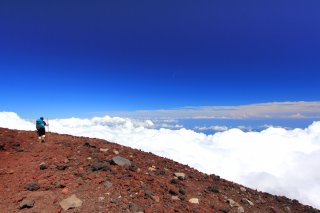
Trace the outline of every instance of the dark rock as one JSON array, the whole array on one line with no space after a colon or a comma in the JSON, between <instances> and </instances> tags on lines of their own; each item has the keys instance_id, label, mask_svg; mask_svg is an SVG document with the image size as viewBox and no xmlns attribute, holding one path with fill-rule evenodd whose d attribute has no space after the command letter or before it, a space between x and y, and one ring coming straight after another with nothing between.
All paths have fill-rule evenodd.
<instances>
[{"instance_id":1,"label":"dark rock","mask_svg":"<svg viewBox=\"0 0 320 213\"><path fill-rule=\"evenodd\" d=\"M98 147L94 144L88 141L84 143L84 146L91 148L96 148Z\"/></svg>"},{"instance_id":2,"label":"dark rock","mask_svg":"<svg viewBox=\"0 0 320 213\"><path fill-rule=\"evenodd\" d=\"M19 205L19 209L30 208L32 208L34 205L35 201L30 199L24 199Z\"/></svg>"},{"instance_id":3,"label":"dark rock","mask_svg":"<svg viewBox=\"0 0 320 213\"><path fill-rule=\"evenodd\" d=\"M25 151L21 148L15 148L15 151L18 152L22 152Z\"/></svg>"},{"instance_id":4,"label":"dark rock","mask_svg":"<svg viewBox=\"0 0 320 213\"><path fill-rule=\"evenodd\" d=\"M41 188L39 187L38 183L34 182L29 182L31 183L27 183L25 187L28 191L36 191Z\"/></svg>"},{"instance_id":5,"label":"dark rock","mask_svg":"<svg viewBox=\"0 0 320 213\"><path fill-rule=\"evenodd\" d=\"M55 166L57 167L56 168L59 170L64 170L70 166L67 164L59 164Z\"/></svg>"},{"instance_id":6,"label":"dark rock","mask_svg":"<svg viewBox=\"0 0 320 213\"><path fill-rule=\"evenodd\" d=\"M171 179L170 182L172 184L177 184L178 182L178 180L176 179Z\"/></svg>"},{"instance_id":7,"label":"dark rock","mask_svg":"<svg viewBox=\"0 0 320 213\"><path fill-rule=\"evenodd\" d=\"M209 186L207 189L208 192L219 193L220 191L216 188L213 186Z\"/></svg>"},{"instance_id":8,"label":"dark rock","mask_svg":"<svg viewBox=\"0 0 320 213\"><path fill-rule=\"evenodd\" d=\"M211 180L217 181L221 179L220 176L219 176L212 174L209 176L213 179Z\"/></svg>"},{"instance_id":9,"label":"dark rock","mask_svg":"<svg viewBox=\"0 0 320 213\"><path fill-rule=\"evenodd\" d=\"M145 192L145 196L149 198L151 198L153 194L151 191L147 190L143 191Z\"/></svg>"},{"instance_id":10,"label":"dark rock","mask_svg":"<svg viewBox=\"0 0 320 213\"><path fill-rule=\"evenodd\" d=\"M178 179L180 180L184 180L185 178L181 176L179 176Z\"/></svg>"},{"instance_id":11,"label":"dark rock","mask_svg":"<svg viewBox=\"0 0 320 213\"><path fill-rule=\"evenodd\" d=\"M173 195L175 195L173 196L178 195L178 193L171 189L169 190L169 194Z\"/></svg>"},{"instance_id":12,"label":"dark rock","mask_svg":"<svg viewBox=\"0 0 320 213\"><path fill-rule=\"evenodd\" d=\"M44 170L48 168L48 164L44 162L43 162L39 165L40 169L40 170Z\"/></svg>"},{"instance_id":13,"label":"dark rock","mask_svg":"<svg viewBox=\"0 0 320 213\"><path fill-rule=\"evenodd\" d=\"M4 144L0 143L0 151L5 151L5 147Z\"/></svg>"},{"instance_id":14,"label":"dark rock","mask_svg":"<svg viewBox=\"0 0 320 213\"><path fill-rule=\"evenodd\" d=\"M114 157L112 159L112 164L122 166L131 166L131 161L122 157L118 156Z\"/></svg>"},{"instance_id":15,"label":"dark rock","mask_svg":"<svg viewBox=\"0 0 320 213\"><path fill-rule=\"evenodd\" d=\"M154 173L157 175L159 175L163 176L167 173L166 172L162 170L158 170Z\"/></svg>"},{"instance_id":16,"label":"dark rock","mask_svg":"<svg viewBox=\"0 0 320 213\"><path fill-rule=\"evenodd\" d=\"M179 193L183 195L185 195L186 194L185 189L181 187L180 189L179 187Z\"/></svg>"},{"instance_id":17,"label":"dark rock","mask_svg":"<svg viewBox=\"0 0 320 213\"><path fill-rule=\"evenodd\" d=\"M293 204L299 204L299 201L295 199L292 200Z\"/></svg>"},{"instance_id":18,"label":"dark rock","mask_svg":"<svg viewBox=\"0 0 320 213\"><path fill-rule=\"evenodd\" d=\"M107 171L111 170L110 164L108 162L104 161L97 161L99 162L94 162L91 166L91 171L98 171L100 170Z\"/></svg>"},{"instance_id":19,"label":"dark rock","mask_svg":"<svg viewBox=\"0 0 320 213\"><path fill-rule=\"evenodd\" d=\"M227 213L230 211L228 209L224 208L218 210L220 211L218 212Z\"/></svg>"}]
</instances>

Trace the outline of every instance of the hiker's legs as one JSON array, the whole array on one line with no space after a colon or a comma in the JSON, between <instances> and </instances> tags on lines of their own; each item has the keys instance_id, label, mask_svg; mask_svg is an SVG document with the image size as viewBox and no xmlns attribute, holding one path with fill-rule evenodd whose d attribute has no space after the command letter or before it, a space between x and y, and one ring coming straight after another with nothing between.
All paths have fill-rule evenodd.
<instances>
[{"instance_id":1,"label":"hiker's legs","mask_svg":"<svg viewBox=\"0 0 320 213\"><path fill-rule=\"evenodd\" d=\"M38 128L38 132L39 138L38 136L39 141L40 141L44 142L45 136L45 128L40 128L39 130Z\"/></svg>"}]
</instances>

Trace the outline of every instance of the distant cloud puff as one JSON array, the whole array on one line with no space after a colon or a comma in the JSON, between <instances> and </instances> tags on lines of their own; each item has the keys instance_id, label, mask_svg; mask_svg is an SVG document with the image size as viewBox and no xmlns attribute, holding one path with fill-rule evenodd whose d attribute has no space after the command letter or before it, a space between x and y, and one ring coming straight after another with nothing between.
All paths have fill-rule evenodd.
<instances>
[{"instance_id":1,"label":"distant cloud puff","mask_svg":"<svg viewBox=\"0 0 320 213\"><path fill-rule=\"evenodd\" d=\"M157 154L191 166L201 171L209 174L213 173L232 181L267 192L287 196L313 206L320 208L319 194L320 188L320 175L319 171L320 159L320 122L314 122L308 128L287 130L283 128L269 127L260 132L245 132L238 128L234 128L211 135L207 135L183 128L176 130L172 130L164 128L154 129L154 123L149 120L133 120L125 118L104 116L87 119L71 118L50 120L50 131L75 135L101 138L128 146ZM17 114L10 112L0 112L0 126L15 129L33 130L35 124L20 118Z\"/></svg>"},{"instance_id":2,"label":"distant cloud puff","mask_svg":"<svg viewBox=\"0 0 320 213\"><path fill-rule=\"evenodd\" d=\"M229 129L227 126L221 126L215 125L213 126L198 126L194 127L195 130L204 131L208 130L219 131L225 131Z\"/></svg>"}]
</instances>

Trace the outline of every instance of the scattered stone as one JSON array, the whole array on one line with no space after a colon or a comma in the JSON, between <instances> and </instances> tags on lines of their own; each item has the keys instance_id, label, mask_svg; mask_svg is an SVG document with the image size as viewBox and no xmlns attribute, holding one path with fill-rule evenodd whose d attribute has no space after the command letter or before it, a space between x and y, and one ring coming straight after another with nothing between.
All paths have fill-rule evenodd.
<instances>
[{"instance_id":1,"label":"scattered stone","mask_svg":"<svg viewBox=\"0 0 320 213\"><path fill-rule=\"evenodd\" d=\"M104 148L100 148L100 151L102 152L106 152L110 149L105 148L104 150Z\"/></svg>"},{"instance_id":2,"label":"scattered stone","mask_svg":"<svg viewBox=\"0 0 320 213\"><path fill-rule=\"evenodd\" d=\"M91 171L98 171L100 170L107 171L111 170L110 164L108 162L104 161L100 161L98 162L94 162L91 166Z\"/></svg>"},{"instance_id":3,"label":"scattered stone","mask_svg":"<svg viewBox=\"0 0 320 213\"><path fill-rule=\"evenodd\" d=\"M59 201L60 206L64 209L62 210L67 210L73 208L81 207L82 206L82 202L79 198L78 199L74 193L73 195L72 195L66 199L65 199L60 202Z\"/></svg>"},{"instance_id":4,"label":"scattered stone","mask_svg":"<svg viewBox=\"0 0 320 213\"><path fill-rule=\"evenodd\" d=\"M97 148L96 145L88 141L84 143L84 146L91 148Z\"/></svg>"},{"instance_id":5,"label":"scattered stone","mask_svg":"<svg viewBox=\"0 0 320 213\"><path fill-rule=\"evenodd\" d=\"M189 202L193 204L199 204L199 199L197 198L192 198L188 200L190 201Z\"/></svg>"},{"instance_id":6,"label":"scattered stone","mask_svg":"<svg viewBox=\"0 0 320 213\"><path fill-rule=\"evenodd\" d=\"M243 207L241 205L240 208L239 206L237 210L238 212L239 213L244 213L245 212Z\"/></svg>"},{"instance_id":7,"label":"scattered stone","mask_svg":"<svg viewBox=\"0 0 320 213\"><path fill-rule=\"evenodd\" d=\"M227 202L229 203L230 207L240 207L240 204L239 204L233 200L232 199L228 199Z\"/></svg>"},{"instance_id":8,"label":"scattered stone","mask_svg":"<svg viewBox=\"0 0 320 213\"><path fill-rule=\"evenodd\" d=\"M185 174L183 173L175 173L173 174L181 180L184 180L185 178Z\"/></svg>"},{"instance_id":9,"label":"scattered stone","mask_svg":"<svg viewBox=\"0 0 320 213\"><path fill-rule=\"evenodd\" d=\"M156 169L153 165L152 167L149 167L148 170L151 171L156 171Z\"/></svg>"},{"instance_id":10,"label":"scattered stone","mask_svg":"<svg viewBox=\"0 0 320 213\"><path fill-rule=\"evenodd\" d=\"M19 205L19 209L30 208L32 208L34 205L35 201L30 199L24 199Z\"/></svg>"},{"instance_id":11,"label":"scattered stone","mask_svg":"<svg viewBox=\"0 0 320 213\"><path fill-rule=\"evenodd\" d=\"M113 150L113 153L116 155L120 154L119 153L119 151L115 150Z\"/></svg>"},{"instance_id":12,"label":"scattered stone","mask_svg":"<svg viewBox=\"0 0 320 213\"><path fill-rule=\"evenodd\" d=\"M110 182L108 181L107 181L106 181L102 184L108 189L114 185Z\"/></svg>"},{"instance_id":13,"label":"scattered stone","mask_svg":"<svg viewBox=\"0 0 320 213\"><path fill-rule=\"evenodd\" d=\"M55 187L60 188L64 188L65 186L65 184L64 184L59 181L54 181L53 184Z\"/></svg>"},{"instance_id":14,"label":"scattered stone","mask_svg":"<svg viewBox=\"0 0 320 213\"><path fill-rule=\"evenodd\" d=\"M251 205L249 206L254 206L254 203L249 200L245 198L242 198L241 201L243 203Z\"/></svg>"},{"instance_id":15,"label":"scattered stone","mask_svg":"<svg viewBox=\"0 0 320 213\"><path fill-rule=\"evenodd\" d=\"M146 197L148 197L148 198L152 196L153 194L151 191L147 190L144 191Z\"/></svg>"},{"instance_id":16,"label":"scattered stone","mask_svg":"<svg viewBox=\"0 0 320 213\"><path fill-rule=\"evenodd\" d=\"M41 164L40 162L39 168L40 166L40 170L44 170L48 168L48 163L42 162Z\"/></svg>"},{"instance_id":17,"label":"scattered stone","mask_svg":"<svg viewBox=\"0 0 320 213\"><path fill-rule=\"evenodd\" d=\"M181 199L177 196L172 196L172 198L171 196L172 200L176 200L176 201Z\"/></svg>"},{"instance_id":18,"label":"scattered stone","mask_svg":"<svg viewBox=\"0 0 320 213\"><path fill-rule=\"evenodd\" d=\"M29 182L31 183L27 183L25 187L28 191L36 191L41 188L39 187L38 183L34 182Z\"/></svg>"},{"instance_id":19,"label":"scattered stone","mask_svg":"<svg viewBox=\"0 0 320 213\"><path fill-rule=\"evenodd\" d=\"M112 198L111 201L111 203L118 204L120 201L120 199L118 198Z\"/></svg>"},{"instance_id":20,"label":"scattered stone","mask_svg":"<svg viewBox=\"0 0 320 213\"><path fill-rule=\"evenodd\" d=\"M246 188L242 187L240 187L240 189L242 192L246 192Z\"/></svg>"},{"instance_id":21,"label":"scattered stone","mask_svg":"<svg viewBox=\"0 0 320 213\"><path fill-rule=\"evenodd\" d=\"M131 161L122 157L118 156L112 158L112 163L116 165L123 166L131 166Z\"/></svg>"}]
</instances>

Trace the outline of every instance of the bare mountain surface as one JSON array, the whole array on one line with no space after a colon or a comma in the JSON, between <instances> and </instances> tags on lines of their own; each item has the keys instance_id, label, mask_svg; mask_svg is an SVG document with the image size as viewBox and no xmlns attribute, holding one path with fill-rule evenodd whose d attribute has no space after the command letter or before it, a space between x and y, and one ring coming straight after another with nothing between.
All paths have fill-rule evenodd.
<instances>
[{"instance_id":1,"label":"bare mountain surface","mask_svg":"<svg viewBox=\"0 0 320 213\"><path fill-rule=\"evenodd\" d=\"M171 160L138 150L112 143L104 140L51 133L47 134L46 143L38 142L36 132L28 131L22 131L0 128L0 212L46 213L70 212L74 213L137 212L149 213L154 212L192 212L196 213L213 212L237 212L260 213L269 212L274 213L307 212L311 213L320 211L309 206L303 205L296 200L292 200L282 196L276 196L258 191L223 179L215 175L207 175L185 165L180 164Z\"/></svg>"}]
</instances>

